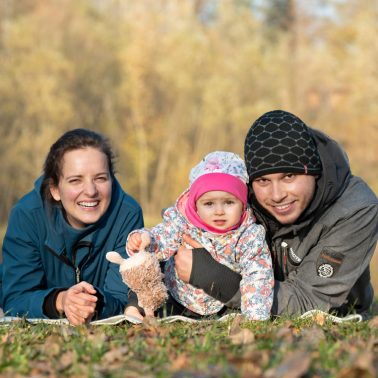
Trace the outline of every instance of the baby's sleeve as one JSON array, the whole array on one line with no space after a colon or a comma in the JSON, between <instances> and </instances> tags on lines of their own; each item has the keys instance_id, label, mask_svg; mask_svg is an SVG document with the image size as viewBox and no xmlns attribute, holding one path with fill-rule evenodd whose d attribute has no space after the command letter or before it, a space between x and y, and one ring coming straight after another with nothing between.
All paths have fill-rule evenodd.
<instances>
[{"instance_id":1,"label":"baby's sleeve","mask_svg":"<svg viewBox=\"0 0 378 378\"><path fill-rule=\"evenodd\" d=\"M241 313L251 320L266 320L270 318L273 300L274 278L271 255L265 239L265 231L262 225L252 224L243 234L239 242L241 250L240 264L242 279L240 283L241 299Z\"/></svg>"},{"instance_id":2,"label":"baby's sleeve","mask_svg":"<svg viewBox=\"0 0 378 378\"><path fill-rule=\"evenodd\" d=\"M163 213L163 222L162 222L148 230L151 238L150 252L155 253L160 261L166 261L178 251L178 249L182 242L182 237L185 225L182 219L182 216L175 207L170 207Z\"/></svg>"}]
</instances>

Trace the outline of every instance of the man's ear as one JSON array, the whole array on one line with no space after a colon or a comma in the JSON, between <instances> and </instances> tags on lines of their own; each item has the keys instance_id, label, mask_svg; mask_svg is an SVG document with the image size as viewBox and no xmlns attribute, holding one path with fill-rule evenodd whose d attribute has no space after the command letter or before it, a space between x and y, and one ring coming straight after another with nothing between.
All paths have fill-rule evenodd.
<instances>
[{"instance_id":1,"label":"man's ear","mask_svg":"<svg viewBox=\"0 0 378 378\"><path fill-rule=\"evenodd\" d=\"M59 202L61 199L60 192L58 187L52 184L50 184L49 188L51 196L52 196L55 201Z\"/></svg>"}]
</instances>

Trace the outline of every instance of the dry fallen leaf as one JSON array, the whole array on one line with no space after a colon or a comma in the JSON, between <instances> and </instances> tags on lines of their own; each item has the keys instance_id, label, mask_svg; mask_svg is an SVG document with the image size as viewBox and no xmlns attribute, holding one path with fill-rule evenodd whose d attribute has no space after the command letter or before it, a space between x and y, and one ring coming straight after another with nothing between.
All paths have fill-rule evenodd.
<instances>
[{"instance_id":1,"label":"dry fallen leaf","mask_svg":"<svg viewBox=\"0 0 378 378\"><path fill-rule=\"evenodd\" d=\"M107 364L111 364L117 361L119 361L123 360L129 351L129 348L125 346L122 347L114 348L105 353L102 358L102 361Z\"/></svg>"},{"instance_id":2,"label":"dry fallen leaf","mask_svg":"<svg viewBox=\"0 0 378 378\"><path fill-rule=\"evenodd\" d=\"M29 377L38 377L47 376L53 378L57 376L53 371L53 367L51 365L50 361L30 361L29 365L30 371Z\"/></svg>"},{"instance_id":3,"label":"dry fallen leaf","mask_svg":"<svg viewBox=\"0 0 378 378\"><path fill-rule=\"evenodd\" d=\"M240 327L243 320L243 319L242 315L238 314L239 315L236 315L232 321L229 326L229 333L230 335L234 333L236 333L240 331L241 327Z\"/></svg>"},{"instance_id":4,"label":"dry fallen leaf","mask_svg":"<svg viewBox=\"0 0 378 378\"><path fill-rule=\"evenodd\" d=\"M227 356L228 361L236 368L242 378L258 378L263 377L262 367L268 363L270 358L270 354L266 351L260 351L244 347L237 355L231 355Z\"/></svg>"},{"instance_id":5,"label":"dry fallen leaf","mask_svg":"<svg viewBox=\"0 0 378 378\"><path fill-rule=\"evenodd\" d=\"M183 353L182 353L177 356L174 359L171 365L171 370L174 371L182 370L189 367L190 364L190 360L187 354Z\"/></svg>"},{"instance_id":6,"label":"dry fallen leaf","mask_svg":"<svg viewBox=\"0 0 378 378\"><path fill-rule=\"evenodd\" d=\"M289 354L277 367L269 369L265 373L264 378L298 378L305 374L308 370L310 366L311 359L309 353L303 350L299 350Z\"/></svg>"},{"instance_id":7,"label":"dry fallen leaf","mask_svg":"<svg viewBox=\"0 0 378 378\"><path fill-rule=\"evenodd\" d=\"M109 336L102 332L95 332L91 331L93 332L88 333L87 338L88 341L95 345L101 345L109 341Z\"/></svg>"},{"instance_id":8,"label":"dry fallen leaf","mask_svg":"<svg viewBox=\"0 0 378 378\"><path fill-rule=\"evenodd\" d=\"M374 366L374 356L372 352L365 351L361 351L361 353L357 356L355 356L354 360L350 366L342 369L336 377L339 378L377 378L377 372Z\"/></svg>"},{"instance_id":9,"label":"dry fallen leaf","mask_svg":"<svg viewBox=\"0 0 378 378\"><path fill-rule=\"evenodd\" d=\"M243 328L238 331L239 332L234 333L229 336L231 340L232 344L238 345L245 344L249 344L254 342L255 338L255 337L252 331L248 329Z\"/></svg>"},{"instance_id":10,"label":"dry fallen leaf","mask_svg":"<svg viewBox=\"0 0 378 378\"><path fill-rule=\"evenodd\" d=\"M325 324L326 320L325 314L321 312L316 312L318 313L314 313L312 317L313 322L314 322L319 325L322 326Z\"/></svg>"},{"instance_id":11,"label":"dry fallen leaf","mask_svg":"<svg viewBox=\"0 0 378 378\"><path fill-rule=\"evenodd\" d=\"M301 329L300 334L301 338L300 341L310 346L317 347L321 341L325 341L326 337L324 331L320 327L316 326L311 326L313 327L305 328Z\"/></svg>"},{"instance_id":12,"label":"dry fallen leaf","mask_svg":"<svg viewBox=\"0 0 378 378\"><path fill-rule=\"evenodd\" d=\"M66 369L71 366L75 362L76 358L76 354L75 352L70 350L71 351L66 351L66 352L62 354L57 365L57 369L60 371L62 371Z\"/></svg>"},{"instance_id":13,"label":"dry fallen leaf","mask_svg":"<svg viewBox=\"0 0 378 378\"><path fill-rule=\"evenodd\" d=\"M282 327L277 330L274 335L275 338L278 339L291 343L293 342L294 338L293 328L291 327Z\"/></svg>"},{"instance_id":14,"label":"dry fallen leaf","mask_svg":"<svg viewBox=\"0 0 378 378\"><path fill-rule=\"evenodd\" d=\"M58 335L54 334L56 335L49 335L46 339L44 343L41 348L42 353L51 358L54 357L58 356L61 352L61 339Z\"/></svg>"},{"instance_id":15,"label":"dry fallen leaf","mask_svg":"<svg viewBox=\"0 0 378 378\"><path fill-rule=\"evenodd\" d=\"M231 340L232 344L240 345L241 344L247 344L252 343L255 339L253 332L248 329L244 328L241 328L241 324L244 319L241 315L237 315L233 320L229 327L229 336Z\"/></svg>"},{"instance_id":16,"label":"dry fallen leaf","mask_svg":"<svg viewBox=\"0 0 378 378\"><path fill-rule=\"evenodd\" d=\"M376 316L372 318L368 323L368 325L372 328L378 328L378 316Z\"/></svg>"}]
</instances>

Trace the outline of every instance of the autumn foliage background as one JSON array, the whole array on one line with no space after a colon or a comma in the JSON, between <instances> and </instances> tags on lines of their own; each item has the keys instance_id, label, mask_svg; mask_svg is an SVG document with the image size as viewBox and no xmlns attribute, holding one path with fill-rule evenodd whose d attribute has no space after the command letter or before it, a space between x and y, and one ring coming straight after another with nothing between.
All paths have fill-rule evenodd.
<instances>
[{"instance_id":1,"label":"autumn foliage background","mask_svg":"<svg viewBox=\"0 0 378 378\"><path fill-rule=\"evenodd\" d=\"M79 127L90 128L104 133L111 139L118 155L117 176L126 190L142 204L148 224L159 220L160 210L173 203L178 194L187 186L189 170L203 155L213 150L230 150L243 155L244 137L252 122L264 112L279 108L295 113L311 126L321 129L339 141L348 153L353 172L366 180L378 194L378 64L378 46L376 42L378 29L378 2L366 0L277 0L273 1L219 0L1 0L0 5L0 157L2 165L0 172L0 220L4 230L11 206L31 188L41 169L49 147L64 131ZM377 269L373 266L373 279L378 292Z\"/></svg>"}]
</instances>

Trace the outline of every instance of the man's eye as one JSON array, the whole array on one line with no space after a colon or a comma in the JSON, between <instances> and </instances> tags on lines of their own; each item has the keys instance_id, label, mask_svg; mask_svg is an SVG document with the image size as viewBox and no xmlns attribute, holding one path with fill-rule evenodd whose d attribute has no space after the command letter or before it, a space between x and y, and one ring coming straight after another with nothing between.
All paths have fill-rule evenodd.
<instances>
[{"instance_id":1,"label":"man's eye","mask_svg":"<svg viewBox=\"0 0 378 378\"><path fill-rule=\"evenodd\" d=\"M261 178L259 179L257 179L254 181L260 185L263 185L267 184L268 180Z\"/></svg>"},{"instance_id":2,"label":"man's eye","mask_svg":"<svg viewBox=\"0 0 378 378\"><path fill-rule=\"evenodd\" d=\"M73 184L77 184L81 181L78 179L72 179L68 181L70 182L68 183Z\"/></svg>"},{"instance_id":3,"label":"man's eye","mask_svg":"<svg viewBox=\"0 0 378 378\"><path fill-rule=\"evenodd\" d=\"M283 177L288 180L293 180L296 176L295 174L291 173L287 174Z\"/></svg>"}]
</instances>

